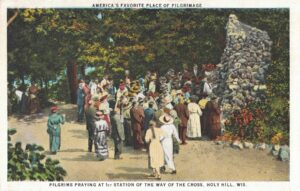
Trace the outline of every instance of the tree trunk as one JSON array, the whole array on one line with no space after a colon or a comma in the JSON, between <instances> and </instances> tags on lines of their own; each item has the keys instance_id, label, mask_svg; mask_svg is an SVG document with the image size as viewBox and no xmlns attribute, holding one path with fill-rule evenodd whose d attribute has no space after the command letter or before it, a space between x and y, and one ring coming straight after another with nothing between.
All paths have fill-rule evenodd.
<instances>
[{"instance_id":1,"label":"tree trunk","mask_svg":"<svg viewBox=\"0 0 300 191\"><path fill-rule=\"evenodd\" d=\"M82 79L86 80L85 77L85 65L81 65L80 70L80 74L81 72Z\"/></svg>"},{"instance_id":2,"label":"tree trunk","mask_svg":"<svg viewBox=\"0 0 300 191\"><path fill-rule=\"evenodd\" d=\"M77 66L75 62L73 61L69 61L67 64L67 74L69 87L70 93L71 103L76 104L77 100L77 95L76 91L78 86L77 71Z\"/></svg>"}]
</instances>

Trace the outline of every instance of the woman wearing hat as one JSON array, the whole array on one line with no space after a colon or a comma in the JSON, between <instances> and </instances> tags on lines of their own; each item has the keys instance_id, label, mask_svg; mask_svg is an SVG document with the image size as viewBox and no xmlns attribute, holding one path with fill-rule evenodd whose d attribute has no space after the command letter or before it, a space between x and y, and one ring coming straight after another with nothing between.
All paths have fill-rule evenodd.
<instances>
[{"instance_id":1,"label":"woman wearing hat","mask_svg":"<svg viewBox=\"0 0 300 191\"><path fill-rule=\"evenodd\" d=\"M174 136L176 140L180 143L181 142L178 136L177 130L176 129L173 123L173 118L169 115L165 113L159 119L159 121L163 124L161 127L161 128L166 134L163 140L162 141L162 145L164 152L164 156L165 164L167 164L167 167L171 169L171 174L176 174L176 170L175 165L173 159L173 140L172 136Z\"/></svg>"},{"instance_id":2,"label":"woman wearing hat","mask_svg":"<svg viewBox=\"0 0 300 191\"><path fill-rule=\"evenodd\" d=\"M56 106L54 106L50 108L51 112L51 113L48 118L47 129L47 133L49 134L50 148L50 152L54 154L56 154L57 151L59 151L61 144L61 131L60 124L64 124L65 118L64 120L64 116L58 113L57 114L58 107Z\"/></svg>"},{"instance_id":3,"label":"woman wearing hat","mask_svg":"<svg viewBox=\"0 0 300 191\"><path fill-rule=\"evenodd\" d=\"M108 151L107 138L107 134L108 134L110 130L108 125L106 121L104 120L104 116L103 111L98 111L96 112L95 121L94 138L95 150L97 157L101 162L107 158L108 158Z\"/></svg>"},{"instance_id":4,"label":"woman wearing hat","mask_svg":"<svg viewBox=\"0 0 300 191\"><path fill-rule=\"evenodd\" d=\"M160 166L161 168L164 164L164 154L162 146L160 142L163 137L165 134L163 130L156 126L156 122L152 120L149 123L149 128L146 132L145 139L146 143L150 143L149 145L150 165L153 169L153 176L158 179L161 179L160 170Z\"/></svg>"}]
</instances>

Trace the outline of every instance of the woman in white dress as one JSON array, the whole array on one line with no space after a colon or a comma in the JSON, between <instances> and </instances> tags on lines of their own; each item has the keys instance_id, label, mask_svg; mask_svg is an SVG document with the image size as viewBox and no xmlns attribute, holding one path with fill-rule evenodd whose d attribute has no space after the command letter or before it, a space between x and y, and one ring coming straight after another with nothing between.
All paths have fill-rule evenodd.
<instances>
[{"instance_id":1,"label":"woman in white dress","mask_svg":"<svg viewBox=\"0 0 300 191\"><path fill-rule=\"evenodd\" d=\"M187 137L192 138L202 137L201 136L201 128L200 117L202 114L202 112L198 104L196 103L197 99L196 97L192 96L191 98L191 102L188 104L189 118L187 125Z\"/></svg>"},{"instance_id":2,"label":"woman in white dress","mask_svg":"<svg viewBox=\"0 0 300 191\"><path fill-rule=\"evenodd\" d=\"M170 115L164 114L159 118L159 121L163 124L161 127L161 129L165 132L165 136L163 140L162 141L162 145L164 153L164 157L165 163L170 170L171 168L171 174L176 174L176 170L175 165L173 159L173 141L172 136L174 136L176 140L180 143L181 142L179 138L178 133L173 123L173 119Z\"/></svg>"}]
</instances>

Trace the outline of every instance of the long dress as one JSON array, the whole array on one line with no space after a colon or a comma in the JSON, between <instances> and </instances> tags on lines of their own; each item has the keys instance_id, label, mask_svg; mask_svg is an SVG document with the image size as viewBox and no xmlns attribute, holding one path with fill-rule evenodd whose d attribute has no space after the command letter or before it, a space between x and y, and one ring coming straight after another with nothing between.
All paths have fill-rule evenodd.
<instances>
[{"instance_id":1,"label":"long dress","mask_svg":"<svg viewBox=\"0 0 300 191\"><path fill-rule=\"evenodd\" d=\"M172 137L174 134L175 140L176 138L179 143L180 141L177 131L174 125L172 124L165 124L161 126L161 128L166 134L163 140L162 139L162 143L164 154L164 158L165 162L170 169L175 170L176 170L175 165L173 159L173 139Z\"/></svg>"},{"instance_id":2,"label":"long dress","mask_svg":"<svg viewBox=\"0 0 300 191\"><path fill-rule=\"evenodd\" d=\"M189 103L188 106L189 115L189 119L187 125L187 136L191 138L201 137L201 128L200 117L202 114L202 112L198 104L194 103Z\"/></svg>"},{"instance_id":3,"label":"long dress","mask_svg":"<svg viewBox=\"0 0 300 191\"><path fill-rule=\"evenodd\" d=\"M208 133L210 139L214 139L221 135L221 128L220 115L221 113L219 108L215 102L209 101L206 105L207 115L206 120L207 120L205 124L206 124Z\"/></svg>"},{"instance_id":4,"label":"long dress","mask_svg":"<svg viewBox=\"0 0 300 191\"><path fill-rule=\"evenodd\" d=\"M57 113L53 113L49 115L47 126L47 133L49 134L50 150L52 152L56 152L60 149L61 141L61 129L60 124L64 124L64 120L63 116Z\"/></svg>"},{"instance_id":5,"label":"long dress","mask_svg":"<svg viewBox=\"0 0 300 191\"><path fill-rule=\"evenodd\" d=\"M144 147L144 142L142 136L142 129L144 121L145 116L144 115L144 111L142 107L140 106L136 106L138 107L133 107L130 111L131 121L133 132L134 149L140 149Z\"/></svg>"},{"instance_id":6,"label":"long dress","mask_svg":"<svg viewBox=\"0 0 300 191\"><path fill-rule=\"evenodd\" d=\"M154 139L152 131L153 130L149 129L146 131L145 140L147 143L150 142L149 148L150 162L150 166L153 168L158 168L163 166L164 164L164 154L162 146L160 141L163 137L165 134L163 130L159 128L152 128L154 129L155 137Z\"/></svg>"},{"instance_id":7,"label":"long dress","mask_svg":"<svg viewBox=\"0 0 300 191\"><path fill-rule=\"evenodd\" d=\"M103 160L107 158L108 156L108 151L107 138L107 134L109 130L109 128L107 122L104 120L101 119L95 122L94 137L95 150L97 157L99 160Z\"/></svg>"}]
</instances>

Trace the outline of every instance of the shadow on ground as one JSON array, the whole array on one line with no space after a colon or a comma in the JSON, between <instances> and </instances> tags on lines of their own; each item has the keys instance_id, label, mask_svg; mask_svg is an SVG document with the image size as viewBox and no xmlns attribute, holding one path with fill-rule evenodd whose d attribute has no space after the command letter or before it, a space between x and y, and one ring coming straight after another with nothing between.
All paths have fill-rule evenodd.
<instances>
[{"instance_id":1,"label":"shadow on ground","mask_svg":"<svg viewBox=\"0 0 300 191\"><path fill-rule=\"evenodd\" d=\"M148 175L143 173L106 173L107 176L109 180L117 179L126 180L148 180Z\"/></svg>"},{"instance_id":2,"label":"shadow on ground","mask_svg":"<svg viewBox=\"0 0 300 191\"><path fill-rule=\"evenodd\" d=\"M86 134L88 134L87 130L77 129L74 130L74 129L70 130L67 130L71 133L75 135L72 135L72 137L80 139L84 139L88 140L88 135Z\"/></svg>"},{"instance_id":3,"label":"shadow on ground","mask_svg":"<svg viewBox=\"0 0 300 191\"><path fill-rule=\"evenodd\" d=\"M96 157L96 156L94 152L88 152L82 155L80 155L75 158L61 158L61 160L72 161L99 161Z\"/></svg>"}]
</instances>

